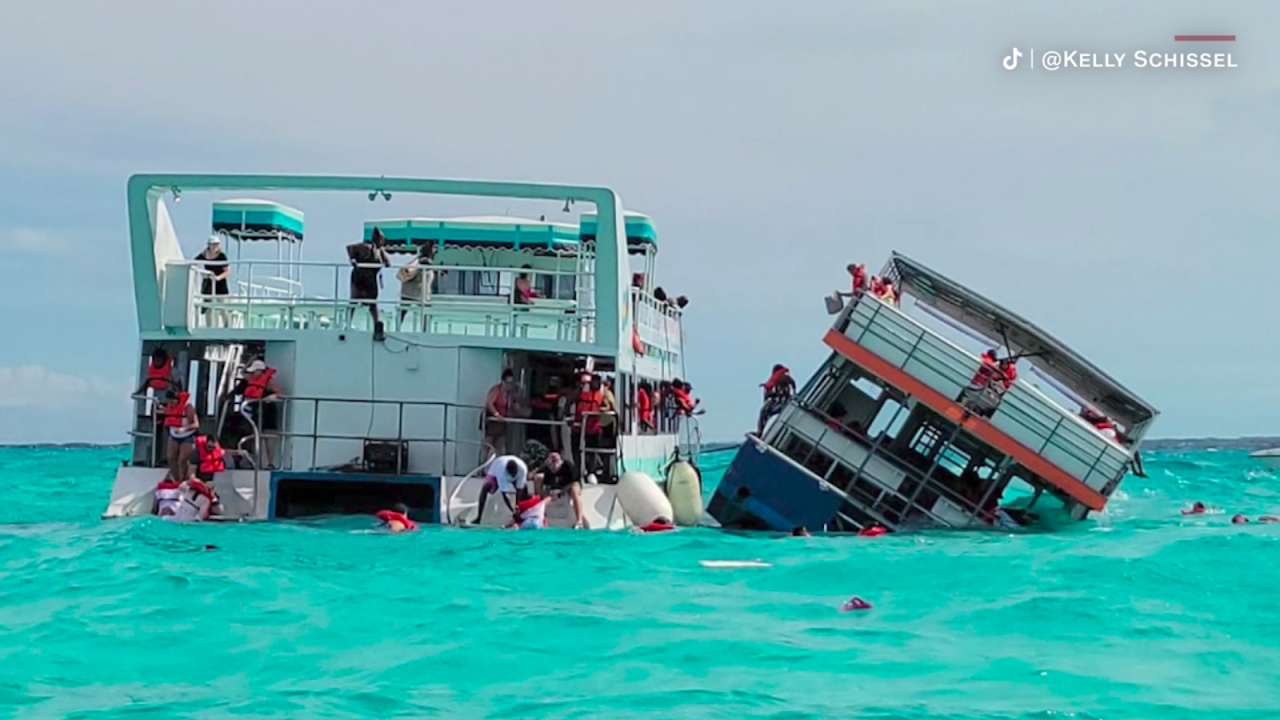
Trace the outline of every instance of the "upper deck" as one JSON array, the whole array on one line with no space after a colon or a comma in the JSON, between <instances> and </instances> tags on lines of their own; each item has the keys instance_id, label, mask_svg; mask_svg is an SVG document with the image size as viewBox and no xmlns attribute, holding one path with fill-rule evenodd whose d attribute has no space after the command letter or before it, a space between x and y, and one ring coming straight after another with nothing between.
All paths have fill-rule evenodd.
<instances>
[{"instance_id":1,"label":"upper deck","mask_svg":"<svg viewBox=\"0 0 1280 720\"><path fill-rule=\"evenodd\" d=\"M427 344L507 348L612 358L638 366L678 366L682 338L679 309L654 297L653 263L658 239L647 216L624 212L616 192L600 187L400 178L231 175L137 175L129 183L130 234L139 325L144 338L288 339L306 333L372 331L370 312L349 297L350 266L342 246L368 239L376 226L388 239L390 253L409 253L428 243L437 247L429 290L415 299L402 298L397 262L382 272L377 314L389 332L414 334ZM249 191L269 197L278 192L319 191L346 192L376 200L415 194L518 198L594 205L594 211L572 224L504 217L421 218L415 217L369 220L325 234L340 241L325 249L332 261L303 261L291 251L303 238L303 212L268 200L236 200L214 203L213 230L236 240L275 241L290 248L275 259L232 259L227 294L201 292L209 276L202 262L184 257L165 195L188 197L195 191ZM523 274L537 294L531 302L518 301L512 289ZM632 258L640 256L642 282L633 285Z\"/></svg>"},{"instance_id":2,"label":"upper deck","mask_svg":"<svg viewBox=\"0 0 1280 720\"><path fill-rule=\"evenodd\" d=\"M1125 442L1106 436L1094 426L1023 376L1012 383L989 418L970 416L957 400L983 364L979 357L919 319L868 294L847 306L824 341L835 351L863 367L1025 466L1093 510L1099 510L1123 477L1157 411L1065 345L1027 321L978 294L905 257L895 254L885 271L918 308L926 308L935 320L943 318L983 338L991 346L1004 346L1022 362L1030 365L1053 390L1104 413L1125 429Z\"/></svg>"}]
</instances>

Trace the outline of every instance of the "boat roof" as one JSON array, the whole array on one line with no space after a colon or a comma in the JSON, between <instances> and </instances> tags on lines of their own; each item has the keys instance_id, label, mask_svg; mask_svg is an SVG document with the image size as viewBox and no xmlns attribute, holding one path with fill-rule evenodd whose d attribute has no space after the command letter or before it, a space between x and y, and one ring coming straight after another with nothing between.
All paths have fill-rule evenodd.
<instances>
[{"instance_id":1,"label":"boat roof","mask_svg":"<svg viewBox=\"0 0 1280 720\"><path fill-rule=\"evenodd\" d=\"M380 229L389 242L388 250L409 250L425 244L433 244L466 247L507 247L515 249L530 249L536 252L559 251L572 251L578 247L578 228L570 224L503 216L474 216L451 218L402 218L364 221L364 241L371 241L374 228Z\"/></svg>"},{"instance_id":2,"label":"boat roof","mask_svg":"<svg viewBox=\"0 0 1280 720\"><path fill-rule=\"evenodd\" d=\"M303 240L304 214L301 210L269 200L244 198L214 202L212 206L212 230L216 233L221 233L238 240L274 240L299 241Z\"/></svg>"},{"instance_id":3,"label":"boat roof","mask_svg":"<svg viewBox=\"0 0 1280 720\"><path fill-rule=\"evenodd\" d=\"M1089 401L1097 409L1129 428L1156 417L1158 411L1081 355L1031 322L978 293L895 251L890 258L891 272L897 276L902 292L994 341L1007 341L1012 352L1030 354L1023 359Z\"/></svg>"},{"instance_id":4,"label":"boat roof","mask_svg":"<svg viewBox=\"0 0 1280 720\"><path fill-rule=\"evenodd\" d=\"M657 234L650 217L642 213L631 211L624 211L623 215L629 253L643 253L647 247L657 247ZM594 240L597 232L597 219L596 214L587 212L580 215L579 222L579 231L582 241Z\"/></svg>"}]
</instances>

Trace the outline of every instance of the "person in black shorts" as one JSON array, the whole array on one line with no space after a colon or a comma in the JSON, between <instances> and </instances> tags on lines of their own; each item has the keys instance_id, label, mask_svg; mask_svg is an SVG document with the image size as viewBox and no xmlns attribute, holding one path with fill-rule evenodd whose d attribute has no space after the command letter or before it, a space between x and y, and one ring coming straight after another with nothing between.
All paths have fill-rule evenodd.
<instances>
[{"instance_id":1,"label":"person in black shorts","mask_svg":"<svg viewBox=\"0 0 1280 720\"><path fill-rule=\"evenodd\" d=\"M359 242L347 246L347 253L352 266L350 282L350 297L354 303L365 305L369 310L375 325L378 321L377 299L379 292L379 274L381 267L390 267L390 259L385 249L387 241L380 228L374 228L370 242Z\"/></svg>"},{"instance_id":2,"label":"person in black shorts","mask_svg":"<svg viewBox=\"0 0 1280 720\"><path fill-rule=\"evenodd\" d=\"M548 454L545 460L532 475L535 491L540 496L552 496L567 493L571 500L575 515L575 527L588 529L589 525L584 516L581 495L581 477L578 469L572 461L564 458L558 453L553 452Z\"/></svg>"}]
</instances>

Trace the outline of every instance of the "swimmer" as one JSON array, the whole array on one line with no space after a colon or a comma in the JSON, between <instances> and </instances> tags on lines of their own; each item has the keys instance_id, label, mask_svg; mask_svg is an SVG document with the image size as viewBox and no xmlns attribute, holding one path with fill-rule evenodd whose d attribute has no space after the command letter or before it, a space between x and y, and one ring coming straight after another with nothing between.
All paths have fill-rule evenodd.
<instances>
[{"instance_id":1,"label":"swimmer","mask_svg":"<svg viewBox=\"0 0 1280 720\"><path fill-rule=\"evenodd\" d=\"M805 526L800 525L793 528L790 534L791 537L811 537L811 535Z\"/></svg>"},{"instance_id":2,"label":"swimmer","mask_svg":"<svg viewBox=\"0 0 1280 720\"><path fill-rule=\"evenodd\" d=\"M390 532L395 533L417 530L419 526L409 518L409 509L404 503L396 503L391 510L382 510L375 515Z\"/></svg>"},{"instance_id":3,"label":"swimmer","mask_svg":"<svg viewBox=\"0 0 1280 720\"><path fill-rule=\"evenodd\" d=\"M1231 519L1231 524L1246 524L1250 522L1247 516L1237 513Z\"/></svg>"},{"instance_id":4,"label":"swimmer","mask_svg":"<svg viewBox=\"0 0 1280 720\"><path fill-rule=\"evenodd\" d=\"M873 522L873 523L857 532L857 536L862 537L875 537L888 534L892 531L879 523Z\"/></svg>"},{"instance_id":5,"label":"swimmer","mask_svg":"<svg viewBox=\"0 0 1280 720\"><path fill-rule=\"evenodd\" d=\"M1258 523L1280 523L1280 517L1273 516L1267 515L1263 515L1258 518Z\"/></svg>"},{"instance_id":6,"label":"swimmer","mask_svg":"<svg viewBox=\"0 0 1280 720\"><path fill-rule=\"evenodd\" d=\"M1181 511L1183 515L1190 515L1203 514L1207 512L1207 507L1201 501L1195 501L1190 509L1184 509Z\"/></svg>"},{"instance_id":7,"label":"swimmer","mask_svg":"<svg viewBox=\"0 0 1280 720\"><path fill-rule=\"evenodd\" d=\"M675 529L670 519L660 516L649 523L638 528L640 532L648 533L657 532L670 531Z\"/></svg>"}]
</instances>

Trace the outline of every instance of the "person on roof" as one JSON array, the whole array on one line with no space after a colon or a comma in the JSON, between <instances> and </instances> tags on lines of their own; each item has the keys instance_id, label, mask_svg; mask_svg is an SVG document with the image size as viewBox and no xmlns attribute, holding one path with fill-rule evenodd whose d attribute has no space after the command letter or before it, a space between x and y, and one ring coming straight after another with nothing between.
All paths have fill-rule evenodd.
<instances>
[{"instance_id":1,"label":"person on roof","mask_svg":"<svg viewBox=\"0 0 1280 720\"><path fill-rule=\"evenodd\" d=\"M897 306L899 303L900 296L892 278L882 278L878 286L874 291L877 298L892 306Z\"/></svg>"},{"instance_id":2,"label":"person on roof","mask_svg":"<svg viewBox=\"0 0 1280 720\"><path fill-rule=\"evenodd\" d=\"M782 411L795 393L796 384L788 368L781 364L774 364L770 377L761 386L763 390L763 404L758 417L756 433L758 437L763 435L768 420Z\"/></svg>"},{"instance_id":3,"label":"person on roof","mask_svg":"<svg viewBox=\"0 0 1280 720\"><path fill-rule=\"evenodd\" d=\"M379 291L380 269L391 265L386 249L387 240L380 228L374 227L370 242L359 242L346 246L347 254L352 267L349 292L351 300L357 305L366 305L376 326L378 322L378 313L377 302Z\"/></svg>"},{"instance_id":4,"label":"person on roof","mask_svg":"<svg viewBox=\"0 0 1280 720\"><path fill-rule=\"evenodd\" d=\"M851 277L851 295L856 298L865 292L869 289L869 281L864 264L849 264L846 269Z\"/></svg>"},{"instance_id":5,"label":"person on roof","mask_svg":"<svg viewBox=\"0 0 1280 720\"><path fill-rule=\"evenodd\" d=\"M982 352L979 367L958 399L970 412L981 417L991 417L998 405L999 396L1007 386L1005 383L1012 384L997 358L999 353L993 348Z\"/></svg>"},{"instance_id":6,"label":"person on roof","mask_svg":"<svg viewBox=\"0 0 1280 720\"><path fill-rule=\"evenodd\" d=\"M1006 357L997 361L998 368L1001 372L1000 381L1003 386L1006 390L1011 389L1018 377L1017 366L1017 361L1015 357Z\"/></svg>"},{"instance_id":7,"label":"person on roof","mask_svg":"<svg viewBox=\"0 0 1280 720\"><path fill-rule=\"evenodd\" d=\"M152 352L145 370L144 380L133 395L140 396L148 390L160 393L176 388L178 384L174 376L174 366L173 359L163 347L156 347Z\"/></svg>"},{"instance_id":8,"label":"person on roof","mask_svg":"<svg viewBox=\"0 0 1280 720\"><path fill-rule=\"evenodd\" d=\"M419 246L417 255L409 262L397 271L397 278L400 282L400 306L399 319L401 328L409 311L416 308L421 310L422 316L420 324L423 329L427 329L426 318L426 304L430 301L435 272L432 268L432 263L437 246L432 243L425 243Z\"/></svg>"}]
</instances>

